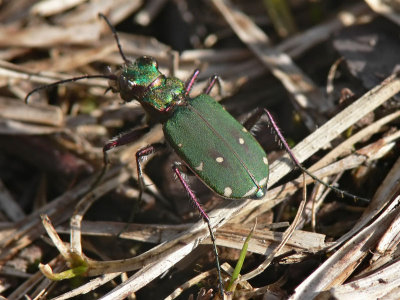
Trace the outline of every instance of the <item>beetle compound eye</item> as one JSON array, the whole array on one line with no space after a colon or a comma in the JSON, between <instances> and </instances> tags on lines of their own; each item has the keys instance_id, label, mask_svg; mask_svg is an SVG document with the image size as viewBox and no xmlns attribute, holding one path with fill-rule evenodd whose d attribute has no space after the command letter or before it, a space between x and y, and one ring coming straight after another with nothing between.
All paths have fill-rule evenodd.
<instances>
[{"instance_id":1,"label":"beetle compound eye","mask_svg":"<svg viewBox=\"0 0 400 300\"><path fill-rule=\"evenodd\" d=\"M129 102L133 100L141 100L146 89L146 87L139 85L137 85L135 81L133 81L122 75L121 75L118 80L118 84L116 86L116 90L119 92L121 97L124 101ZM112 85L109 86L112 88Z\"/></svg>"},{"instance_id":2,"label":"beetle compound eye","mask_svg":"<svg viewBox=\"0 0 400 300\"><path fill-rule=\"evenodd\" d=\"M120 78L119 76L117 83L118 81L117 87L118 85L118 90L122 91L127 89L128 87L129 89L129 82L126 77L121 75Z\"/></svg>"}]
</instances>

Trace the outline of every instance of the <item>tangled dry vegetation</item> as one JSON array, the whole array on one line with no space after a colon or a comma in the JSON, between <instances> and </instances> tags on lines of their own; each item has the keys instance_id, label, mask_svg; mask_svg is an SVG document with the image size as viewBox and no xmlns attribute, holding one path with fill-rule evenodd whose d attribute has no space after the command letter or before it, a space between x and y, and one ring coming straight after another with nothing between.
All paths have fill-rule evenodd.
<instances>
[{"instance_id":1,"label":"tangled dry vegetation","mask_svg":"<svg viewBox=\"0 0 400 300\"><path fill-rule=\"evenodd\" d=\"M261 200L233 201L219 198L195 178L190 178L191 185L210 216L221 258L224 277L228 280L244 241L256 223L240 278L230 297L236 299L267 299L270 295L280 299L307 299L333 296L339 299L396 299L400 292L398 249L400 168L399 153L399 39L400 13L395 1L323 1L291 0L281 8L282 1L242 1L206 0L202 1L128 0L106 1L99 0L39 1L14 0L0 2L0 153L1 261L0 292L8 299L66 299L78 296L87 299L121 299L128 297L143 299L185 299L194 293L200 299L218 298L214 259L206 226L189 202L186 194L172 174L171 164L179 159L171 151L149 158L145 168L146 191L139 206L136 201L138 195L135 154L141 147L164 140L159 125L137 141L110 153L110 167L101 183L88 193L102 166L103 159L102 146L113 136L144 124L144 113L138 102L123 104L118 95L105 91L109 85L105 79L83 80L34 93L26 105L23 98L35 87L84 74L105 74L109 65L113 72L123 63L110 30L97 14L102 12L117 29L125 54L132 58L149 54L157 59L163 72L185 80L196 67L202 72L191 94L199 94L211 75L218 74L222 79L222 94L215 89L213 96L241 121L256 107L266 107L272 111L285 135L294 145L295 156L320 178L342 189L371 201L343 198L319 185L310 185L303 196L303 178L273 139L265 122L261 121L255 134L263 147L268 151L271 169L268 194ZM75 277L72 271L84 273L72 279L56 281L45 278ZM135 210L134 220L125 228L132 206Z\"/></svg>"}]
</instances>

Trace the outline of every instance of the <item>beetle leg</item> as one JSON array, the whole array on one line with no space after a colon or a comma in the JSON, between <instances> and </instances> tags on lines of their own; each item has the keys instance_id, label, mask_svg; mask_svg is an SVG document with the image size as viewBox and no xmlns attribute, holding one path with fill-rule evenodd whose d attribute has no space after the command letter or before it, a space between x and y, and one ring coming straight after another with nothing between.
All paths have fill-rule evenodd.
<instances>
[{"instance_id":1,"label":"beetle leg","mask_svg":"<svg viewBox=\"0 0 400 300\"><path fill-rule=\"evenodd\" d=\"M192 88L194 83L200 72L198 69L195 69L190 78L186 81L185 86L185 95L189 95L190 92Z\"/></svg>"},{"instance_id":2,"label":"beetle leg","mask_svg":"<svg viewBox=\"0 0 400 300\"><path fill-rule=\"evenodd\" d=\"M244 124L244 127L249 130L254 126L264 113L265 113L271 126L281 145L287 153L295 165L297 167L303 172L310 176L311 178L337 193L341 196L346 196L354 199L355 200L361 200L367 202L371 201L370 200L357 196L335 187L323 181L310 172L305 168L302 165L295 156L291 149L287 143L284 137L276 123L271 114L268 110L264 108L265 109L258 109L248 118Z\"/></svg>"},{"instance_id":3,"label":"beetle leg","mask_svg":"<svg viewBox=\"0 0 400 300\"><path fill-rule=\"evenodd\" d=\"M128 144L136 140L141 137L148 132L149 132L150 128L146 125L145 127L137 129L131 131L117 136L110 140L103 148L103 156L104 164L107 165L108 163L108 157L107 152L112 149Z\"/></svg>"},{"instance_id":4,"label":"beetle leg","mask_svg":"<svg viewBox=\"0 0 400 300\"><path fill-rule=\"evenodd\" d=\"M107 169L109 161L108 162L108 157L107 152L112 149L132 142L136 140L142 136L150 130L150 128L146 126L146 127L141 128L133 130L115 137L106 144L104 145L103 150L103 166L101 171L99 175L91 186L89 190L89 192L93 190L99 183L102 179Z\"/></svg>"},{"instance_id":5,"label":"beetle leg","mask_svg":"<svg viewBox=\"0 0 400 300\"><path fill-rule=\"evenodd\" d=\"M136 157L137 171L139 190L139 194L136 203L132 209L129 217L128 221L124 227L118 234L118 236L128 228L129 224L133 221L135 213L137 209L140 205L142 200L143 193L145 188L143 177L143 173L142 169L141 162L144 158L164 148L165 148L165 144L160 143L156 143L151 145L150 145L140 149L136 152Z\"/></svg>"},{"instance_id":6,"label":"beetle leg","mask_svg":"<svg viewBox=\"0 0 400 300\"><path fill-rule=\"evenodd\" d=\"M217 270L219 279L219 286L222 299L224 299L224 290L221 272L219 260L218 251L216 245L216 240L211 225L210 220L207 214L203 209L197 198L194 193L185 180L183 176L183 175L179 169L180 166L176 163L172 167L174 172L177 176L179 180L195 205L200 214L202 218L207 224L209 231L211 240L212 240L214 254L216 259Z\"/></svg>"},{"instance_id":7,"label":"beetle leg","mask_svg":"<svg viewBox=\"0 0 400 300\"><path fill-rule=\"evenodd\" d=\"M210 77L209 82L207 86L204 90L205 95L206 94L209 94L216 83L217 83L218 87L218 91L221 97L225 96L223 91L220 77L217 75L212 75L214 76Z\"/></svg>"},{"instance_id":8,"label":"beetle leg","mask_svg":"<svg viewBox=\"0 0 400 300\"><path fill-rule=\"evenodd\" d=\"M206 87L203 92L205 94L209 94L216 83L217 83L219 89L219 93L222 97L223 93L222 86L221 84L220 77L216 75L212 75L214 76L210 77L208 85ZM194 83L200 72L197 68L191 76L187 81L185 84L185 95L189 95L190 92L194 84Z\"/></svg>"},{"instance_id":9,"label":"beetle leg","mask_svg":"<svg viewBox=\"0 0 400 300\"><path fill-rule=\"evenodd\" d=\"M137 151L136 154L137 174L138 178L139 190L138 203L141 203L142 196L145 188L143 177L143 173L142 169L141 162L143 158L160 150L165 149L165 144L160 143L156 143L151 145L150 145L143 148Z\"/></svg>"},{"instance_id":10,"label":"beetle leg","mask_svg":"<svg viewBox=\"0 0 400 300\"><path fill-rule=\"evenodd\" d=\"M174 173L175 173L185 189L199 212L201 216L205 222L209 222L209 218L207 214L203 209L197 199L197 198L194 193L191 189L186 181L185 181L183 173L178 169L182 167L179 163L174 163L173 168L172 166Z\"/></svg>"},{"instance_id":11,"label":"beetle leg","mask_svg":"<svg viewBox=\"0 0 400 300\"><path fill-rule=\"evenodd\" d=\"M273 129L280 142L296 166L300 168L300 169L304 169L303 168L301 164L297 159L293 153L290 148L278 127L271 114L267 109L258 108L255 112L253 112L249 118L245 121L243 125L247 130L251 130L259 120L265 112L266 116L267 115L269 122Z\"/></svg>"},{"instance_id":12,"label":"beetle leg","mask_svg":"<svg viewBox=\"0 0 400 300\"><path fill-rule=\"evenodd\" d=\"M117 236L120 236L122 232L124 232L128 227L131 222L132 224L137 207L140 206L142 199L143 194L145 187L143 177L143 173L142 169L141 162L145 157L165 148L165 144L160 143L156 143L151 145L150 145L140 149L136 152L137 175L138 177L139 193L138 198L135 206L132 208L128 221L124 227L118 234Z\"/></svg>"},{"instance_id":13,"label":"beetle leg","mask_svg":"<svg viewBox=\"0 0 400 300\"><path fill-rule=\"evenodd\" d=\"M342 197L345 196L352 198L355 200L361 200L368 203L371 201L368 199L357 196L345 191L335 187L323 181L310 172L305 168L302 165L297 159L287 143L281 132L278 127L271 114L267 109L262 110L264 111L264 112L267 116L269 121L272 126L272 127L279 139L284 148L296 166L303 172L310 176L311 178L320 183L326 187L334 191L339 195Z\"/></svg>"}]
</instances>

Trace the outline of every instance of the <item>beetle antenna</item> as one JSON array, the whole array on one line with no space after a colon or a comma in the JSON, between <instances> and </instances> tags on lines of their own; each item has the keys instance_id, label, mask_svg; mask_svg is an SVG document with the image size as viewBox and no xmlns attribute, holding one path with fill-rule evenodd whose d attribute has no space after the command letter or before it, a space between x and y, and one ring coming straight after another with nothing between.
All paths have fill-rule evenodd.
<instances>
[{"instance_id":1,"label":"beetle antenna","mask_svg":"<svg viewBox=\"0 0 400 300\"><path fill-rule=\"evenodd\" d=\"M126 58L125 54L123 52L118 35L114 26L113 26L105 15L101 13L99 13L98 16L104 19L107 24L112 32L117 44L119 51L120 54L125 63L128 64L132 62L130 60Z\"/></svg>"},{"instance_id":2,"label":"beetle antenna","mask_svg":"<svg viewBox=\"0 0 400 300\"><path fill-rule=\"evenodd\" d=\"M114 74L111 74L107 75L85 75L71 78L57 81L46 85L40 86L34 89L27 94L25 98L25 103L28 103L28 101L31 95L41 90L46 89L57 86L58 85L70 82L78 81L84 79L100 78L104 78L112 80L116 80L117 78Z\"/></svg>"}]
</instances>

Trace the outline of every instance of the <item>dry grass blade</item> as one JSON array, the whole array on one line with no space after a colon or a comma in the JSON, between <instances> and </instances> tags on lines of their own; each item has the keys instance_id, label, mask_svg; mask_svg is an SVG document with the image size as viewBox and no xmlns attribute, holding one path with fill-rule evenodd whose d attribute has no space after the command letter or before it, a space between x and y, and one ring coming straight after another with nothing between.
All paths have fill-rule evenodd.
<instances>
[{"instance_id":1,"label":"dry grass blade","mask_svg":"<svg viewBox=\"0 0 400 300\"><path fill-rule=\"evenodd\" d=\"M108 283L117 277L121 275L122 274L118 272L116 273L111 273L105 274L102 276L97 277L91 280L87 283L80 286L70 291L53 298L53 300L64 300L72 298L78 296L87 294L92 291L97 289L99 287L104 285Z\"/></svg>"},{"instance_id":2,"label":"dry grass blade","mask_svg":"<svg viewBox=\"0 0 400 300\"><path fill-rule=\"evenodd\" d=\"M328 245L325 241L326 236L321 234L297 230L295 230L284 246L283 251L287 252L293 250L300 252L316 252L322 250ZM273 249L277 247L284 237L282 232L267 231L259 229L256 229L252 238L249 243L248 251L254 253L265 255L270 255ZM242 246L244 238L248 235L250 230L249 226L239 225L227 224L220 229L219 229L216 236L218 245L240 250Z\"/></svg>"},{"instance_id":3,"label":"dry grass blade","mask_svg":"<svg viewBox=\"0 0 400 300\"><path fill-rule=\"evenodd\" d=\"M126 281L117 287L102 298L104 300L119 299L123 299L130 293L139 289L147 284L166 270L170 269L178 261L190 253L193 249L199 243L196 241L201 241L201 239L196 239L200 237L195 235L195 241L191 240L188 240L188 244L180 247L174 250L171 254L163 255L162 259L160 259L152 263L146 265Z\"/></svg>"},{"instance_id":4,"label":"dry grass blade","mask_svg":"<svg viewBox=\"0 0 400 300\"><path fill-rule=\"evenodd\" d=\"M19 221L25 217L25 213L24 212L18 204L4 185L2 181L0 179L0 206L1 208L9 218L13 221Z\"/></svg>"},{"instance_id":5,"label":"dry grass blade","mask_svg":"<svg viewBox=\"0 0 400 300\"><path fill-rule=\"evenodd\" d=\"M290 239L299 223L302 216L306 201L306 197L304 199L300 204L296 214L296 216L291 225L288 229L284 232L282 240L279 244L267 257L264 262L259 265L256 269L244 275L242 275L241 280L246 281L260 274L270 265L272 261L275 257L282 249ZM304 192L304 196L306 196L306 186L304 177L304 186L303 190Z\"/></svg>"},{"instance_id":6,"label":"dry grass blade","mask_svg":"<svg viewBox=\"0 0 400 300\"><path fill-rule=\"evenodd\" d=\"M361 130L347 139L333 150L331 151L310 168L310 172L316 170L323 166L328 164L334 161L339 157L351 152L353 145L363 139L380 131L384 125L391 122L396 119L400 117L400 111L397 111L382 118L374 122L370 125Z\"/></svg>"},{"instance_id":7,"label":"dry grass blade","mask_svg":"<svg viewBox=\"0 0 400 300\"><path fill-rule=\"evenodd\" d=\"M153 0L155 1L150 1L148 2L146 7L145 7L136 15L135 20L139 25L145 26L149 25L151 22L160 11L162 7L166 4L167 0Z\"/></svg>"},{"instance_id":8,"label":"dry grass blade","mask_svg":"<svg viewBox=\"0 0 400 300\"><path fill-rule=\"evenodd\" d=\"M362 19L373 18L370 11L363 1L362 3L358 3L351 7L347 7L345 10L338 12L334 18L325 22L312 27L308 30L299 33L286 39L280 44L274 47L278 52L285 52L293 58L297 57L305 51L325 40L332 34L344 27L350 26L362 21Z\"/></svg>"},{"instance_id":9,"label":"dry grass blade","mask_svg":"<svg viewBox=\"0 0 400 300\"><path fill-rule=\"evenodd\" d=\"M43 47L55 44L61 44L67 40L70 42L80 44L95 42L100 36L101 29L97 20L95 22L83 24L78 24L72 25L67 28L62 27L41 25L37 26L33 26L23 31L17 33L13 33L13 30L5 27L0 28L0 46L6 46ZM13 36L13 39L10 40L9 36Z\"/></svg>"},{"instance_id":10,"label":"dry grass blade","mask_svg":"<svg viewBox=\"0 0 400 300\"><path fill-rule=\"evenodd\" d=\"M216 269L212 269L214 270L207 271L200 274L186 282L175 290L168 296L163 300L170 300L175 299L180 295L181 295L183 291L199 283L200 281L205 279L211 275L215 275L214 276L217 274Z\"/></svg>"},{"instance_id":11,"label":"dry grass blade","mask_svg":"<svg viewBox=\"0 0 400 300\"><path fill-rule=\"evenodd\" d=\"M221 11L221 13L243 42L245 43L282 83L295 100L297 105L302 109L309 108L314 108L321 111L325 110L318 105L324 101L320 101L324 96L310 78L297 66L293 62L287 54L278 51L269 47L269 40L265 33L258 28L249 18L239 11L234 9L227 1L217 0L213 0L214 5ZM317 124L321 124L325 122L325 118L321 117L315 121L311 117L300 110L306 124L311 131Z\"/></svg>"},{"instance_id":12,"label":"dry grass blade","mask_svg":"<svg viewBox=\"0 0 400 300\"><path fill-rule=\"evenodd\" d=\"M21 299L27 295L30 291L34 290L34 292L30 294L38 297L44 293L53 283L52 281L48 279L43 277L43 273L39 271L32 275L32 276L9 295L7 299L12 300L16 300ZM54 271L58 272L62 270L64 264L60 264L60 258L59 256L51 260L53 261L48 263L53 266L53 265L57 265L54 267Z\"/></svg>"},{"instance_id":13,"label":"dry grass blade","mask_svg":"<svg viewBox=\"0 0 400 300\"><path fill-rule=\"evenodd\" d=\"M122 232L120 237L124 239L132 240L157 244L170 240L181 232L188 229L191 225L190 223L175 225L153 224L146 224L130 223L126 229ZM119 222L105 222L99 221L95 222L91 221L83 221L81 229L82 235L105 236L114 237L126 227L127 223ZM62 233L70 233L70 226L57 226L57 232Z\"/></svg>"},{"instance_id":14,"label":"dry grass blade","mask_svg":"<svg viewBox=\"0 0 400 300\"><path fill-rule=\"evenodd\" d=\"M81 0L72 0L64 1L50 0L46 0L48 1L43 1L36 4L31 8L31 13L46 17L60 13L73 8L83 2L85 1Z\"/></svg>"},{"instance_id":15,"label":"dry grass blade","mask_svg":"<svg viewBox=\"0 0 400 300\"><path fill-rule=\"evenodd\" d=\"M89 180L82 183L56 199L52 202L36 211L32 214L26 217L20 224L19 228L15 230L10 234L2 238L0 242L2 246L2 250L0 258L3 262L20 250L30 244L34 240L44 233L44 229L41 224L40 219L40 215L45 214L49 216L52 220L57 220L57 222L62 222L69 219L72 213L74 205L78 200L80 196L84 194L87 190ZM114 172L110 172L108 176L115 176L116 170L115 168ZM111 187L115 189L115 186ZM121 183L119 182L115 184Z\"/></svg>"},{"instance_id":16,"label":"dry grass blade","mask_svg":"<svg viewBox=\"0 0 400 300\"><path fill-rule=\"evenodd\" d=\"M63 125L64 121L63 115L61 110L57 107L45 105L32 105L28 106L22 103L11 98L0 97L0 117L7 119L25 122L29 122L38 124L47 125L58 127ZM58 130L54 127L54 131Z\"/></svg>"},{"instance_id":17,"label":"dry grass blade","mask_svg":"<svg viewBox=\"0 0 400 300\"><path fill-rule=\"evenodd\" d=\"M393 222L386 233L382 237L376 247L376 250L371 260L372 264L364 273L370 272L372 270L376 269L384 263L391 260L392 253L394 253L397 246L399 242L399 229L400 231L399 222L399 215ZM381 190L385 190L385 194L389 195L397 193L399 189L395 182L393 182L395 178L400 178L400 159L398 159L385 180L381 186Z\"/></svg>"},{"instance_id":18,"label":"dry grass blade","mask_svg":"<svg viewBox=\"0 0 400 300\"><path fill-rule=\"evenodd\" d=\"M374 219L386 206L392 197L398 189L397 184L398 177L392 177L390 173L381 184L380 187L375 194L371 202L371 205L367 208L362 217L357 223L350 231L343 235L338 239L335 242L330 248L331 250L341 245L345 241L352 237ZM384 140L386 139L388 143L384 141L378 141L371 145L366 146L363 150L370 155L371 155L372 159L378 159L382 156L386 154L394 145L393 139L394 140L400 139L400 130L394 134L383 139Z\"/></svg>"},{"instance_id":19,"label":"dry grass blade","mask_svg":"<svg viewBox=\"0 0 400 300\"><path fill-rule=\"evenodd\" d=\"M7 83L14 80L18 80L31 81L36 83L45 84L49 84L54 82L60 80L71 78L71 75L61 74L49 71L45 71L38 73L34 72L30 69L26 67L19 66L8 62L0 61L0 76L7 78L7 82L3 84L9 84ZM97 86L106 88L107 86L106 80L100 79L101 80L94 79L89 81L82 81L78 83L82 85ZM22 96L23 99L26 95L26 91ZM40 64L41 68L43 65L41 62ZM46 109L51 109L50 107Z\"/></svg>"},{"instance_id":20,"label":"dry grass blade","mask_svg":"<svg viewBox=\"0 0 400 300\"><path fill-rule=\"evenodd\" d=\"M335 287L323 294L329 297L334 297L338 299L348 299L348 300L357 298L362 299L380 299L384 298L391 299L396 299L399 294L399 288L400 280L398 275L398 271L400 266L400 262L398 260L391 263L380 270L368 276L345 284L341 286Z\"/></svg>"},{"instance_id":21,"label":"dry grass blade","mask_svg":"<svg viewBox=\"0 0 400 300\"><path fill-rule=\"evenodd\" d=\"M393 1L392 5L390 2L391 1L374 0L366 0L365 2L377 13L381 14L387 18L388 18L399 25L400 25L400 15L398 11L398 6L396 9L396 1Z\"/></svg>"},{"instance_id":22,"label":"dry grass blade","mask_svg":"<svg viewBox=\"0 0 400 300\"><path fill-rule=\"evenodd\" d=\"M296 289L295 294L290 297L290 299L310 299L315 297L322 291L327 290L345 281L350 274L354 271L362 260L369 253L364 249L371 249L381 237L388 228L394 219L398 215L400 208L400 197L396 197L390 204L373 223L363 229L362 231L352 238L335 253L304 281Z\"/></svg>"}]
</instances>

